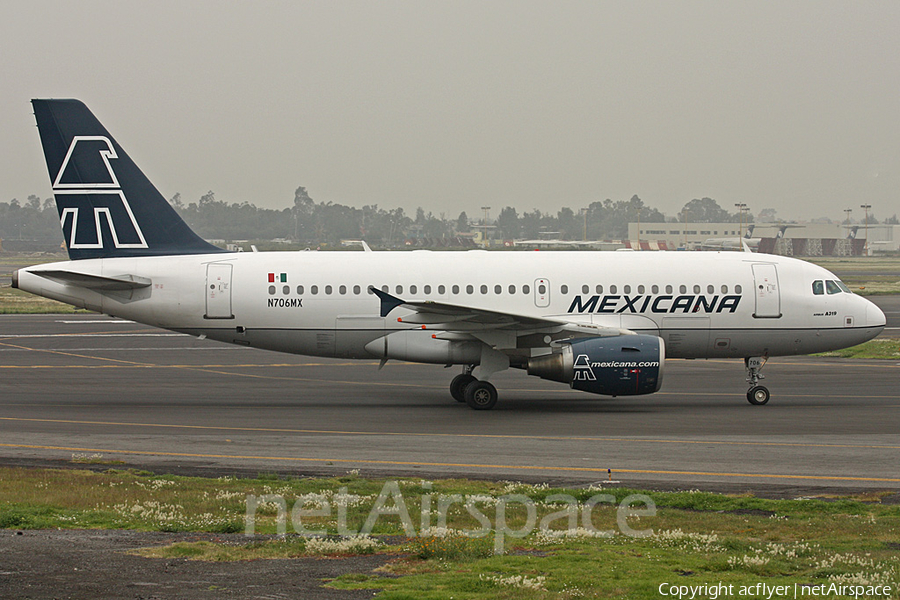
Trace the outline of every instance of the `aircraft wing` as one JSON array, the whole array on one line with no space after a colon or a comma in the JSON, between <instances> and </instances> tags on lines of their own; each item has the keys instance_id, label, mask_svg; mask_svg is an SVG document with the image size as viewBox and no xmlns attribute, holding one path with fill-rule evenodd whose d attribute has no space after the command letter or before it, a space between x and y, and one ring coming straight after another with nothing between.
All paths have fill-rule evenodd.
<instances>
[{"instance_id":1,"label":"aircraft wing","mask_svg":"<svg viewBox=\"0 0 900 600\"><path fill-rule=\"evenodd\" d=\"M629 334L633 332L616 328L604 327L558 319L535 317L432 301L407 301L371 286L369 289L381 300L380 314L384 318L397 307L413 310L414 314L397 318L400 323L422 325L424 329L463 334L468 333L474 334L505 331L519 335L544 331L551 333L566 332L567 337L610 336Z\"/></svg>"}]
</instances>

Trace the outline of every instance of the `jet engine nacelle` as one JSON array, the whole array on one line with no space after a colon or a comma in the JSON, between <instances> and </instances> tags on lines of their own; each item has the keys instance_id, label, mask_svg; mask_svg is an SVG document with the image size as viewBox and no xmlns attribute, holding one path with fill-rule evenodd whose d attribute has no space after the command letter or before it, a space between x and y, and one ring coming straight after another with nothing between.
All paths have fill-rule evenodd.
<instances>
[{"instance_id":1,"label":"jet engine nacelle","mask_svg":"<svg viewBox=\"0 0 900 600\"><path fill-rule=\"evenodd\" d=\"M593 393L613 396L650 394L659 390L661 385L665 358L665 348L663 340L657 336L643 335L623 335L612 337L587 338L564 343L559 352L529 359L527 365L528 374L551 380L567 383L574 389Z\"/></svg>"}]
</instances>

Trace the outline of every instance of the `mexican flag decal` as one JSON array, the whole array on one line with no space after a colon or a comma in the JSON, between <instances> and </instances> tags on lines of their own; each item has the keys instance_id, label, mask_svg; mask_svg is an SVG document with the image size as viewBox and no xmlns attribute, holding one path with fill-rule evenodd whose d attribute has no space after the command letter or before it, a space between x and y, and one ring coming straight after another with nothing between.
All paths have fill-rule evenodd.
<instances>
[{"instance_id":1,"label":"mexican flag decal","mask_svg":"<svg viewBox=\"0 0 900 600\"><path fill-rule=\"evenodd\" d=\"M275 274L277 273L268 273L268 283L274 283L277 281L281 283L287 283L287 274L285 273Z\"/></svg>"}]
</instances>

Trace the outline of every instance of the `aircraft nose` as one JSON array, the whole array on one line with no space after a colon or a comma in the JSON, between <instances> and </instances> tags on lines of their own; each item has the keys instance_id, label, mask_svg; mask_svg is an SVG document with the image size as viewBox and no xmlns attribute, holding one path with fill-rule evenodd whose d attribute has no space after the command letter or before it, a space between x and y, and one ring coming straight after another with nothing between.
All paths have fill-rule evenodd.
<instances>
[{"instance_id":1,"label":"aircraft nose","mask_svg":"<svg viewBox=\"0 0 900 600\"><path fill-rule=\"evenodd\" d=\"M870 327L885 326L886 324L886 317L882 310L876 305L870 301L867 300L866 315L866 325Z\"/></svg>"}]
</instances>

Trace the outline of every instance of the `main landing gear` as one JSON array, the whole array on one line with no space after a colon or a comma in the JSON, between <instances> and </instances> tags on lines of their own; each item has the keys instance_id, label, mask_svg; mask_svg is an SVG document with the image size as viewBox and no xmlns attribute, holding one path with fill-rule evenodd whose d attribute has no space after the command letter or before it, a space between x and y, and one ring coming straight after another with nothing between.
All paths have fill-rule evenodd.
<instances>
[{"instance_id":1,"label":"main landing gear","mask_svg":"<svg viewBox=\"0 0 900 600\"><path fill-rule=\"evenodd\" d=\"M496 388L487 381L480 381L471 374L475 366L467 365L463 373L454 377L450 384L450 394L458 402L465 402L474 410L488 410L494 407L499 397Z\"/></svg>"},{"instance_id":2,"label":"main landing gear","mask_svg":"<svg viewBox=\"0 0 900 600\"><path fill-rule=\"evenodd\" d=\"M758 384L759 380L765 377L759 373L767 361L767 357L748 357L744 359L748 375L747 383L751 386L747 393L747 400L754 405L764 405L770 400L770 394L767 388Z\"/></svg>"}]
</instances>

